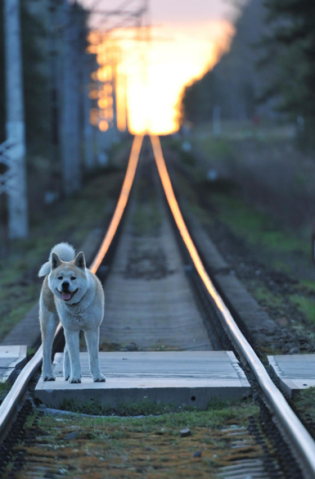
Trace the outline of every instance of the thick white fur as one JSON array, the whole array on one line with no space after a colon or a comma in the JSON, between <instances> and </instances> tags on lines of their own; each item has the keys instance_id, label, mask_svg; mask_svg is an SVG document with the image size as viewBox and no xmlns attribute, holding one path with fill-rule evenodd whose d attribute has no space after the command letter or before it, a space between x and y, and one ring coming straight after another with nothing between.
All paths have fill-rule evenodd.
<instances>
[{"instance_id":1,"label":"thick white fur","mask_svg":"<svg viewBox=\"0 0 315 479\"><path fill-rule=\"evenodd\" d=\"M43 348L43 377L44 381L54 380L51 361L53 339L59 320L63 324L66 341L64 353L64 378L72 383L81 382L81 371L79 359L79 336L80 330L84 331L90 358L90 370L94 381L105 381L105 377L100 372L98 357L99 337L99 328L104 316L104 294L102 286L97 277L85 267L85 261L83 253L79 253L76 257L73 247L66 243L60 243L53 248L50 254L49 261L42 266L39 272L39 276L46 275L43 284L40 297L40 320ZM73 295L70 300L65 301L62 297L62 284L66 281L69 285L69 290Z\"/></svg>"},{"instance_id":2,"label":"thick white fur","mask_svg":"<svg viewBox=\"0 0 315 479\"><path fill-rule=\"evenodd\" d=\"M51 250L49 258L49 261L43 264L39 271L38 276L40 277L45 276L49 274L51 270L51 265L52 253L53 253L57 254L59 258L63 261L69 262L73 260L75 257L75 251L73 247L67 243L59 243Z\"/></svg>"}]
</instances>

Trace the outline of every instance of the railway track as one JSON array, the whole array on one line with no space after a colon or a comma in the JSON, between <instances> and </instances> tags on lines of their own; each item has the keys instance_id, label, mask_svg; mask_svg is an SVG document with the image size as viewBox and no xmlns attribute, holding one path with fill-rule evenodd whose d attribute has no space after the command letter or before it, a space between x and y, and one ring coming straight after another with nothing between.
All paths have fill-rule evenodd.
<instances>
[{"instance_id":1,"label":"railway track","mask_svg":"<svg viewBox=\"0 0 315 479\"><path fill-rule=\"evenodd\" d=\"M123 349L128 351L181 350L205 350L233 348L248 371L261 408L262 427L276 451L277 468L262 469L255 477L298 477L315 478L315 443L273 382L253 349L245 338L212 282L202 262L181 214L167 171L158 137L151 136L152 149L158 170L153 168L153 159L146 143L144 156L136 174L143 137L137 136L134 141L124 182L113 218L99 251L90 267L93 272L98 272L101 278L107 276L105 288L108 303L106 317L101 332L101 350ZM10 449L32 408L28 399L30 385L42 362L42 346L22 370L0 407L0 429L3 469L10 456ZM143 309L155 312L149 324L142 313ZM183 260L186 266L186 276L183 271ZM161 183L157 179L156 171L158 171ZM60 337L60 327L55 336ZM17 470L25 465L25 460ZM118 232L121 238L117 242ZM10 477L15 477L13 471Z\"/></svg>"}]
</instances>

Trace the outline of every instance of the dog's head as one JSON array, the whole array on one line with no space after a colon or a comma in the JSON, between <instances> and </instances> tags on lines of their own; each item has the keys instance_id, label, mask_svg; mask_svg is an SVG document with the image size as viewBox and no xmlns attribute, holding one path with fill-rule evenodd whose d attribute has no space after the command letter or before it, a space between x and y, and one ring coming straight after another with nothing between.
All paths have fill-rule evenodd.
<instances>
[{"instance_id":1,"label":"dog's head","mask_svg":"<svg viewBox=\"0 0 315 479\"><path fill-rule=\"evenodd\" d=\"M78 303L85 294L88 288L88 280L86 272L85 258L83 252L79 252L73 261L67 262L62 261L57 254L52 253L51 260L51 271L48 280L49 287L54 294L63 301L69 304Z\"/></svg>"}]
</instances>

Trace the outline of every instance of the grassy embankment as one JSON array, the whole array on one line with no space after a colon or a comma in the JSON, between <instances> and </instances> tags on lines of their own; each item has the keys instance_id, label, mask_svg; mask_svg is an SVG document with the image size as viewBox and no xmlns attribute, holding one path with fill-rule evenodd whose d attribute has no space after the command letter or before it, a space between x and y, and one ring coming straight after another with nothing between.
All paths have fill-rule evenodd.
<instances>
[{"instance_id":1,"label":"grassy embankment","mask_svg":"<svg viewBox=\"0 0 315 479\"><path fill-rule=\"evenodd\" d=\"M261 128L259 132L241 124L241 127L230 127L217 139L203 129L195 131L190 139L193 151L183 151L183 140L172 141L172 147L181 152L182 160L199 190L210 206L210 210L206 211L202 208L196 194L185 187L185 193L192 200L194 212L205 225L213 228L219 223L227 230L249 256L244 258L245 263L254 259L257 264L257 275L248 276L245 281L248 288L264 308L273 313L277 308L282 319L282 323L300 329L309 326L314 332L315 324L315 269L311 259L311 231L313 198L310 186L312 176L315 172L315 163L295 148L294 140L288 128ZM272 281L267 281L262 269L282 276L281 284L288 282L289 288L283 288ZM217 172L217 177L213 182L206 178L210 170Z\"/></svg>"},{"instance_id":2,"label":"grassy embankment","mask_svg":"<svg viewBox=\"0 0 315 479\"><path fill-rule=\"evenodd\" d=\"M313 352L315 347L315 268L312 259L311 233L314 222L313 209L315 194L312 184L315 176L315 159L299 150L289 128L262 128L258 131L245 125L227 128L219 139L202 129L195 131L190 139L193 149L189 151L183 151L183 141L177 141L173 147L181 153L181 158L208 207L201 203L195 188L185 188L194 212L209 231L213 233L218 247L229 262L249 290L260 304L280 326L297 333L301 351L295 349L294 353ZM310 388L298 393L294 400L295 407L315 435L315 410L314 406L315 388ZM210 181L205 174L214 169L218 175L216 181ZM281 353L275 337L275 352ZM216 229L220 230L216 237Z\"/></svg>"}]
</instances>

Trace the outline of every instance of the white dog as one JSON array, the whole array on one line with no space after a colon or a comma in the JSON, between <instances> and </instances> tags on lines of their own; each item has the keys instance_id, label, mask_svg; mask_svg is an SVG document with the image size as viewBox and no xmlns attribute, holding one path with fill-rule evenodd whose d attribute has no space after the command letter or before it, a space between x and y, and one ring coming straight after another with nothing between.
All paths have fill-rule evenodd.
<instances>
[{"instance_id":1,"label":"white dog","mask_svg":"<svg viewBox=\"0 0 315 479\"><path fill-rule=\"evenodd\" d=\"M104 294L102 286L97 277L86 268L84 255L81 251L75 257L75 251L72 246L66 243L60 243L53 248L50 254L49 261L42 266L38 275L45 276L40 297L40 321L43 349L43 381L50 381L55 380L53 373L51 361L53 341L55 332L60 319L63 326L66 342L64 353L64 378L71 383L81 383L81 370L79 358L79 336L80 330L84 331L89 354L91 374L95 382L104 382L105 378L100 371L98 356L99 342L99 330L104 314Z\"/></svg>"}]
</instances>

